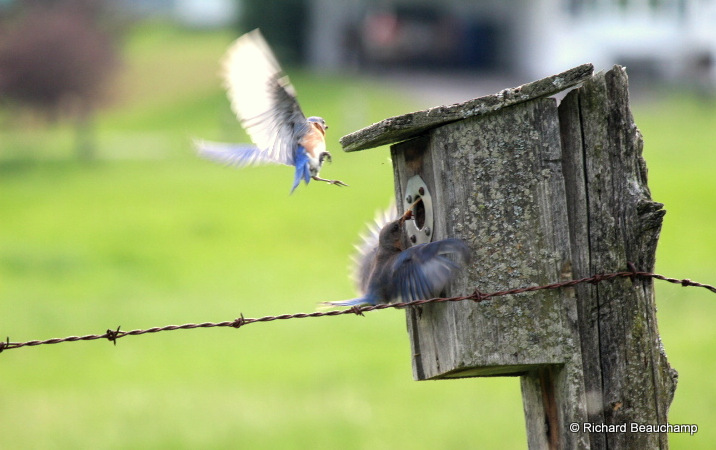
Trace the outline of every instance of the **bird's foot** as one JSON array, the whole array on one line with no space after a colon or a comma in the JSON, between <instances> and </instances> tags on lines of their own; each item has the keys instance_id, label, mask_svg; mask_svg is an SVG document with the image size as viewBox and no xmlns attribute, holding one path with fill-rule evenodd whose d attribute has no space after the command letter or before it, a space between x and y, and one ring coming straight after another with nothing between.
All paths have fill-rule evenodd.
<instances>
[{"instance_id":1,"label":"bird's foot","mask_svg":"<svg viewBox=\"0 0 716 450\"><path fill-rule=\"evenodd\" d=\"M323 152L319 155L319 164L322 165L326 159L329 163L332 163L332 158L331 154L327 151Z\"/></svg>"},{"instance_id":2,"label":"bird's foot","mask_svg":"<svg viewBox=\"0 0 716 450\"><path fill-rule=\"evenodd\" d=\"M317 176L313 176L312 178L317 181L321 181L326 182L333 185L340 186L350 186L345 183L339 180L331 180L322 178Z\"/></svg>"}]
</instances>

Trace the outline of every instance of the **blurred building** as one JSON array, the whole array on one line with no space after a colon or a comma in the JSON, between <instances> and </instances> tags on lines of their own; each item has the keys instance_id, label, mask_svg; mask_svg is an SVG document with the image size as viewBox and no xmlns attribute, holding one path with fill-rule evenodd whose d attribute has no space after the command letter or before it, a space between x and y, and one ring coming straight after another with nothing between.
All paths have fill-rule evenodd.
<instances>
[{"instance_id":1,"label":"blurred building","mask_svg":"<svg viewBox=\"0 0 716 450\"><path fill-rule=\"evenodd\" d=\"M163 16L168 17L188 26L205 28L222 27L234 25L241 0L114 0L115 6L123 8L133 14L139 16Z\"/></svg>"},{"instance_id":2,"label":"blurred building","mask_svg":"<svg viewBox=\"0 0 716 450\"><path fill-rule=\"evenodd\" d=\"M630 69L658 78L716 82L716 0L363 0L306 0L310 5L309 45L310 64L321 69L410 66L464 68L517 73L535 79L586 62L593 62L598 69L607 68L616 63L628 65Z\"/></svg>"},{"instance_id":3,"label":"blurred building","mask_svg":"<svg viewBox=\"0 0 716 450\"><path fill-rule=\"evenodd\" d=\"M114 4L141 16L161 14L193 27L213 27L241 25L241 29L260 26L283 61L305 61L318 70L417 68L458 69L514 74L524 78L537 79L585 62L592 62L599 71L616 63L628 66L630 73L645 78L674 80L716 86L716 0L115 0ZM0 0L0 12L17 1Z\"/></svg>"}]
</instances>

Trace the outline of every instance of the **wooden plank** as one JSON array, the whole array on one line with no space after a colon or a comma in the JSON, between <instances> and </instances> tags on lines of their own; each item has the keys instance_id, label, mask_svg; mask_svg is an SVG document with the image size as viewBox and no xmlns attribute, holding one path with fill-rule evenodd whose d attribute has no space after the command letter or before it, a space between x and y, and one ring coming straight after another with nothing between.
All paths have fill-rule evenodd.
<instances>
[{"instance_id":1,"label":"wooden plank","mask_svg":"<svg viewBox=\"0 0 716 450\"><path fill-rule=\"evenodd\" d=\"M425 110L389 118L342 137L340 142L344 150L348 152L367 149L398 142L412 138L440 125L471 117L479 116L495 112L506 107L539 98L552 95L578 84L591 76L593 72L593 64L584 64L561 73L517 87L506 89L498 93L451 105L439 106Z\"/></svg>"},{"instance_id":2,"label":"wooden plank","mask_svg":"<svg viewBox=\"0 0 716 450\"><path fill-rule=\"evenodd\" d=\"M533 284L544 284L572 276L567 267L570 257L564 184L561 174L560 147L555 99L540 99L511 107L499 114L472 118L443 126L431 133L430 137L402 143L393 147L392 156L397 171L396 182L400 194L408 178L416 173L421 175L430 188L435 207L435 238L456 237L464 239L471 247L472 259L471 268L450 286L450 294L477 287L486 292L508 289ZM565 291L546 291L532 296L501 298L479 304L466 302L430 305L413 309L420 316L411 322L418 327L410 332L414 341L426 336L432 337L420 343L421 355L414 361L427 378L504 374L507 366L513 375L524 373L536 365L561 364L573 350L563 351L565 312L576 308L562 304ZM416 158L415 142L428 143L424 153Z\"/></svg>"},{"instance_id":3,"label":"wooden plank","mask_svg":"<svg viewBox=\"0 0 716 450\"><path fill-rule=\"evenodd\" d=\"M620 66L606 73L597 74L575 93L566 97L560 109L565 160L564 169L568 195L574 275L578 277L596 273L624 270L631 261L641 270L652 271L663 210L660 204L652 201L646 182L646 166L641 156L642 140L629 111L626 73ZM594 286L577 288L585 384L590 422L604 424L665 424L676 381L676 372L669 367L658 335L652 281L622 279ZM591 433L591 448L668 448L667 433L628 433Z\"/></svg>"},{"instance_id":4,"label":"wooden plank","mask_svg":"<svg viewBox=\"0 0 716 450\"><path fill-rule=\"evenodd\" d=\"M593 275L589 270L589 219L587 209L587 190L585 182L582 126L580 117L579 90L571 90L559 104L560 131L563 150L563 173L565 178L567 206L570 228L570 244L572 251L572 270L574 278L579 278ZM597 310L593 308L591 299L596 299L596 286L589 284L575 285L576 298L581 299L577 303L583 366L584 373L590 373L590 377L584 377L586 399L587 422L598 424L605 423L601 394L602 377L598 358L583 356L599 354L599 324L597 318ZM606 433L589 433L590 449L606 449Z\"/></svg>"}]
</instances>

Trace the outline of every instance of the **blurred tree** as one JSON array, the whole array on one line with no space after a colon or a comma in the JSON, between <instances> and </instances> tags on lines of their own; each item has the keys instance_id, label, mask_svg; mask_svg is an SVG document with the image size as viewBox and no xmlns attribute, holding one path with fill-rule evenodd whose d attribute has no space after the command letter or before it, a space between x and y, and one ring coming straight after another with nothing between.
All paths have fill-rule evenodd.
<instances>
[{"instance_id":1,"label":"blurred tree","mask_svg":"<svg viewBox=\"0 0 716 450\"><path fill-rule=\"evenodd\" d=\"M7 105L22 105L41 111L50 121L66 114L75 119L77 126L77 153L80 158L91 159L94 155L95 146L92 138L91 113L101 98L103 84L117 60L115 51L110 34L100 26L105 7L104 0L27 0L19 3L5 19L0 27L0 100Z\"/></svg>"},{"instance_id":2,"label":"blurred tree","mask_svg":"<svg viewBox=\"0 0 716 450\"><path fill-rule=\"evenodd\" d=\"M274 1L260 0L242 0L241 5L241 17L239 25L243 33L259 27L281 62L285 64L300 63L305 60L306 32L308 16L308 7L307 0L278 0Z\"/></svg>"}]
</instances>

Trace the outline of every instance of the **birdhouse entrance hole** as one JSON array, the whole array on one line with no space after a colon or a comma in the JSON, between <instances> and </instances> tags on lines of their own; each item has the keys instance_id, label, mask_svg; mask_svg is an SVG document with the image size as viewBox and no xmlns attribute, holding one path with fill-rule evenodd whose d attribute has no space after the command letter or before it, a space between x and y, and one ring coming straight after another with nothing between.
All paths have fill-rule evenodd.
<instances>
[{"instance_id":1,"label":"birdhouse entrance hole","mask_svg":"<svg viewBox=\"0 0 716 450\"><path fill-rule=\"evenodd\" d=\"M424 203L420 197L416 202L413 208L413 214L416 225L418 229L423 229L425 222L425 210Z\"/></svg>"},{"instance_id":2,"label":"birdhouse entrance hole","mask_svg":"<svg viewBox=\"0 0 716 450\"><path fill-rule=\"evenodd\" d=\"M425 182L418 174L409 179L406 188L405 197L403 201L404 210L412 209L414 220L406 221L406 230L410 241L410 245L414 245L431 242L433 233L433 204L431 195Z\"/></svg>"}]
</instances>

